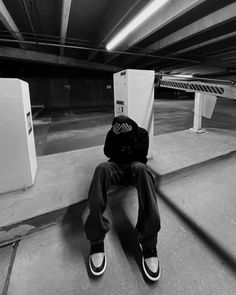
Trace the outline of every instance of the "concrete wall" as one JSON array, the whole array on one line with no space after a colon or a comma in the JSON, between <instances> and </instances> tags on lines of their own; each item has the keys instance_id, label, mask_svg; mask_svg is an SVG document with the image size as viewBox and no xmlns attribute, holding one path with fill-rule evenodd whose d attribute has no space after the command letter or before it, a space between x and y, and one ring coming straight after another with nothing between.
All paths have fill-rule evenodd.
<instances>
[{"instance_id":1,"label":"concrete wall","mask_svg":"<svg viewBox=\"0 0 236 295\"><path fill-rule=\"evenodd\" d=\"M19 78L29 83L31 102L32 105L44 104L46 108L74 108L105 105L113 105L114 98L113 91L113 75L114 74L100 71L88 71L76 69L49 66L45 65L26 63L19 63L7 61L3 65L0 72L0 77Z\"/></svg>"},{"instance_id":2,"label":"concrete wall","mask_svg":"<svg viewBox=\"0 0 236 295\"><path fill-rule=\"evenodd\" d=\"M23 79L29 83L31 99L31 105L44 104L46 108L67 108L69 107L74 108L91 106L106 105L113 105L113 84L112 80L108 79L88 78L68 78L70 79L62 78L30 78L24 77Z\"/></svg>"}]
</instances>

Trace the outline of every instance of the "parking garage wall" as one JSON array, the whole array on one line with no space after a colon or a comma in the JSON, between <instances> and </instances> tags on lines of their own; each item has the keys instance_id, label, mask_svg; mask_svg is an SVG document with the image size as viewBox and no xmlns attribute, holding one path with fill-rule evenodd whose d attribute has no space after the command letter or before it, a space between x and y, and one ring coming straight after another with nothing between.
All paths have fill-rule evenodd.
<instances>
[{"instance_id":1,"label":"parking garage wall","mask_svg":"<svg viewBox=\"0 0 236 295\"><path fill-rule=\"evenodd\" d=\"M31 103L33 105L43 105L47 108L74 108L94 106L112 106L114 102L113 85L113 75L114 74L100 71L89 71L70 68L66 68L39 64L24 63L18 62L8 61L4 67L4 60L0 73L1 77L12 78L19 78L29 83Z\"/></svg>"},{"instance_id":2,"label":"parking garage wall","mask_svg":"<svg viewBox=\"0 0 236 295\"><path fill-rule=\"evenodd\" d=\"M29 84L31 100L31 105L44 104L46 108L73 108L94 106L109 105L113 105L113 89L112 80L106 79L72 78L68 79L64 78L24 78Z\"/></svg>"}]
</instances>

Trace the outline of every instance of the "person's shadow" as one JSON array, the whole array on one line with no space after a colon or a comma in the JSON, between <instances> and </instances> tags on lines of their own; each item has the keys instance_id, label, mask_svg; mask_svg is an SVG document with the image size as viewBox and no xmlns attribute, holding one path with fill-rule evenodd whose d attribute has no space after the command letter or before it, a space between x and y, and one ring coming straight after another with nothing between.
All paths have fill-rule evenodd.
<instances>
[{"instance_id":1,"label":"person's shadow","mask_svg":"<svg viewBox=\"0 0 236 295\"><path fill-rule=\"evenodd\" d=\"M116 206L112 206L112 201L109 207L111 214L112 230L116 234L123 250L127 258L131 265L133 265L133 260L134 260L142 276L146 283L153 284L150 280L148 280L144 274L142 267L142 257L138 239L138 234L135 229L134 222L130 222L132 218L133 220L133 216L129 216L129 212L124 208L128 205L126 204L125 196L119 200L119 204L116 204ZM127 202L135 202L134 198L138 196L132 196ZM135 273L136 270L133 268Z\"/></svg>"},{"instance_id":2,"label":"person's shadow","mask_svg":"<svg viewBox=\"0 0 236 295\"><path fill-rule=\"evenodd\" d=\"M90 271L88 265L88 259L90 247L90 244L86 237L84 230L84 223L89 212L87 205L87 201L69 206L61 222L62 226L62 234L63 238L66 243L67 247L69 247L71 256L73 257L73 255L77 257L81 256L86 268L89 278L95 280L99 280L100 277L95 277ZM111 224L111 231L116 234L123 250L122 256L124 252L128 261L133 260L135 261L144 279L148 283L152 283L148 281L143 273L142 266L142 259L141 252L138 241L136 232L124 208L124 204L125 196L118 200L116 196L112 196L108 202L108 206L107 210L111 213L109 217ZM115 198L115 206L112 205Z\"/></svg>"},{"instance_id":3,"label":"person's shadow","mask_svg":"<svg viewBox=\"0 0 236 295\"><path fill-rule=\"evenodd\" d=\"M142 268L142 258L141 251L138 240L138 234L135 229L134 224L134 218L133 213L127 212L127 205L131 204L135 205L135 211L139 210L136 202L138 202L137 190L132 186L127 184L127 185L122 186L108 192L108 201L106 213L109 213L109 220L111 224L111 231L117 236L123 250L122 256L124 252L130 264L134 267L134 261L142 275L143 279L148 283L152 284L152 282L146 278ZM84 201L77 204L71 205L66 211L62 220L62 234L65 242L70 249L72 255L81 256L86 266L87 273L91 279L99 279L99 277L94 276L90 271L88 264L88 260L90 248L90 244L86 237L84 230L84 224L89 212L87 201ZM131 188L135 190L135 193L130 193ZM136 266L134 270L136 272Z\"/></svg>"},{"instance_id":4,"label":"person's shadow","mask_svg":"<svg viewBox=\"0 0 236 295\"><path fill-rule=\"evenodd\" d=\"M90 247L89 241L88 241L84 232L84 216L86 212L87 208L87 201L81 202L77 204L69 206L61 222L61 231L64 241L69 249L70 253L71 259L79 259L81 262L81 256L88 274L91 279L99 279L99 277L95 277L90 271L88 265L88 259Z\"/></svg>"}]
</instances>

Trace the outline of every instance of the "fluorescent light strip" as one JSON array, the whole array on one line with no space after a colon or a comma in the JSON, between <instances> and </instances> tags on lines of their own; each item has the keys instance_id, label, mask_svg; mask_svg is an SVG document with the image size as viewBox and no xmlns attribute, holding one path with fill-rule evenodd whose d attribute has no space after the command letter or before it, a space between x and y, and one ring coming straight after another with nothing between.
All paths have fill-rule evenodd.
<instances>
[{"instance_id":1,"label":"fluorescent light strip","mask_svg":"<svg viewBox=\"0 0 236 295\"><path fill-rule=\"evenodd\" d=\"M173 77L187 78L192 78L193 76L194 75L188 74L189 75L185 74L187 75L183 74L177 74L172 76L175 76Z\"/></svg>"},{"instance_id":2,"label":"fluorescent light strip","mask_svg":"<svg viewBox=\"0 0 236 295\"><path fill-rule=\"evenodd\" d=\"M167 2L170 0L155 0L150 4L139 14L118 33L111 41L107 44L106 49L109 50L113 49L115 46L127 37L128 33L129 34L135 29L139 26L148 18L156 12L161 7Z\"/></svg>"}]
</instances>

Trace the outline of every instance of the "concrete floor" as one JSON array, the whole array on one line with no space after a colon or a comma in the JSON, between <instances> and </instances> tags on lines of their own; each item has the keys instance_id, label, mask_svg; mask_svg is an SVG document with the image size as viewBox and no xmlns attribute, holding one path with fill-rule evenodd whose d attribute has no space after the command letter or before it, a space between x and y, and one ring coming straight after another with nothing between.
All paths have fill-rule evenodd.
<instances>
[{"instance_id":1,"label":"concrete floor","mask_svg":"<svg viewBox=\"0 0 236 295\"><path fill-rule=\"evenodd\" d=\"M162 221L162 227L159 237L158 247L162 270L162 275L159 282L155 284L149 283L144 279L140 266L140 254L133 228L137 218L137 202L136 193L130 195L126 198L119 194L109 201L107 216L112 223L112 229L106 237L106 249L108 260L107 269L103 277L95 279L89 274L86 264L89 248L89 244L84 235L81 216L77 214L71 215L68 209L68 215L61 224L47 229L22 240L17 244L15 258L12 262L12 268L7 295L40 294L48 295L55 294L89 294L120 295L133 294L204 295L234 295L236 288L236 221L235 217L236 201L235 195L236 187L235 177L236 157L232 157L189 176L161 186L159 197L159 205ZM0 254L1 260L6 266L12 251L9 247L1 249ZM0 286L2 286L6 270L4 270Z\"/></svg>"},{"instance_id":2,"label":"concrete floor","mask_svg":"<svg viewBox=\"0 0 236 295\"><path fill-rule=\"evenodd\" d=\"M34 130L36 142L36 150L38 156L48 154L50 154L99 145L103 145L107 131L109 130L113 115L113 110L108 108L91 113L77 113L66 116L55 114L51 114L52 121L47 122L43 121L34 125ZM166 99L164 100L156 100L154 106L154 135L158 135L187 129L193 126L193 116L194 100L180 100ZM229 100L218 99L213 115L211 120L203 118L203 128L216 128L232 130L236 130L235 121L236 123L236 100Z\"/></svg>"},{"instance_id":3,"label":"concrete floor","mask_svg":"<svg viewBox=\"0 0 236 295\"><path fill-rule=\"evenodd\" d=\"M38 229L38 223L43 224L47 214L50 218L52 212L59 211L71 205L82 201L87 200L88 191L94 170L97 165L102 162L107 161L107 157L103 153L103 146L99 146L42 156L37 158L38 168L34 186L26 190L21 190L0 196L0 244L32 232ZM156 174L160 176L161 182L172 181L177 178L185 176L202 167L230 156L236 152L236 131L212 128L205 134L198 135L184 131L181 131L154 136L153 145L153 158L149 160L147 164Z\"/></svg>"},{"instance_id":4,"label":"concrete floor","mask_svg":"<svg viewBox=\"0 0 236 295\"><path fill-rule=\"evenodd\" d=\"M122 192L118 193L110 202L107 214L112 222L112 231L107 235L106 246L108 261L107 271L102 278L94 279L88 272L86 261L89 249L83 230L81 216L78 212L71 214L70 207L62 223L36 233L24 239L20 239L14 246L10 245L0 248L0 289L3 295L38 294L138 294L201 295L205 294L228 295L235 294L236 286L236 243L235 196L236 188L235 184L236 158L232 156L198 171L193 174L161 185L159 197L159 204L162 220L162 228L159 238L159 251L162 268L162 276L158 284L151 284L145 281L140 268L140 255L133 230L137 215L137 205L136 194L133 189L125 200ZM104 143L105 134L109 128L113 116L111 111L87 113L52 118L52 122L40 121L34 128L36 139L37 154L41 155L100 145ZM155 101L155 135L167 133L187 129L192 126L193 114L193 101L189 100L178 101L166 100ZM211 127L232 130L236 131L236 101L230 100L224 101L218 100L212 120L203 119L203 127L207 128Z\"/></svg>"}]
</instances>

